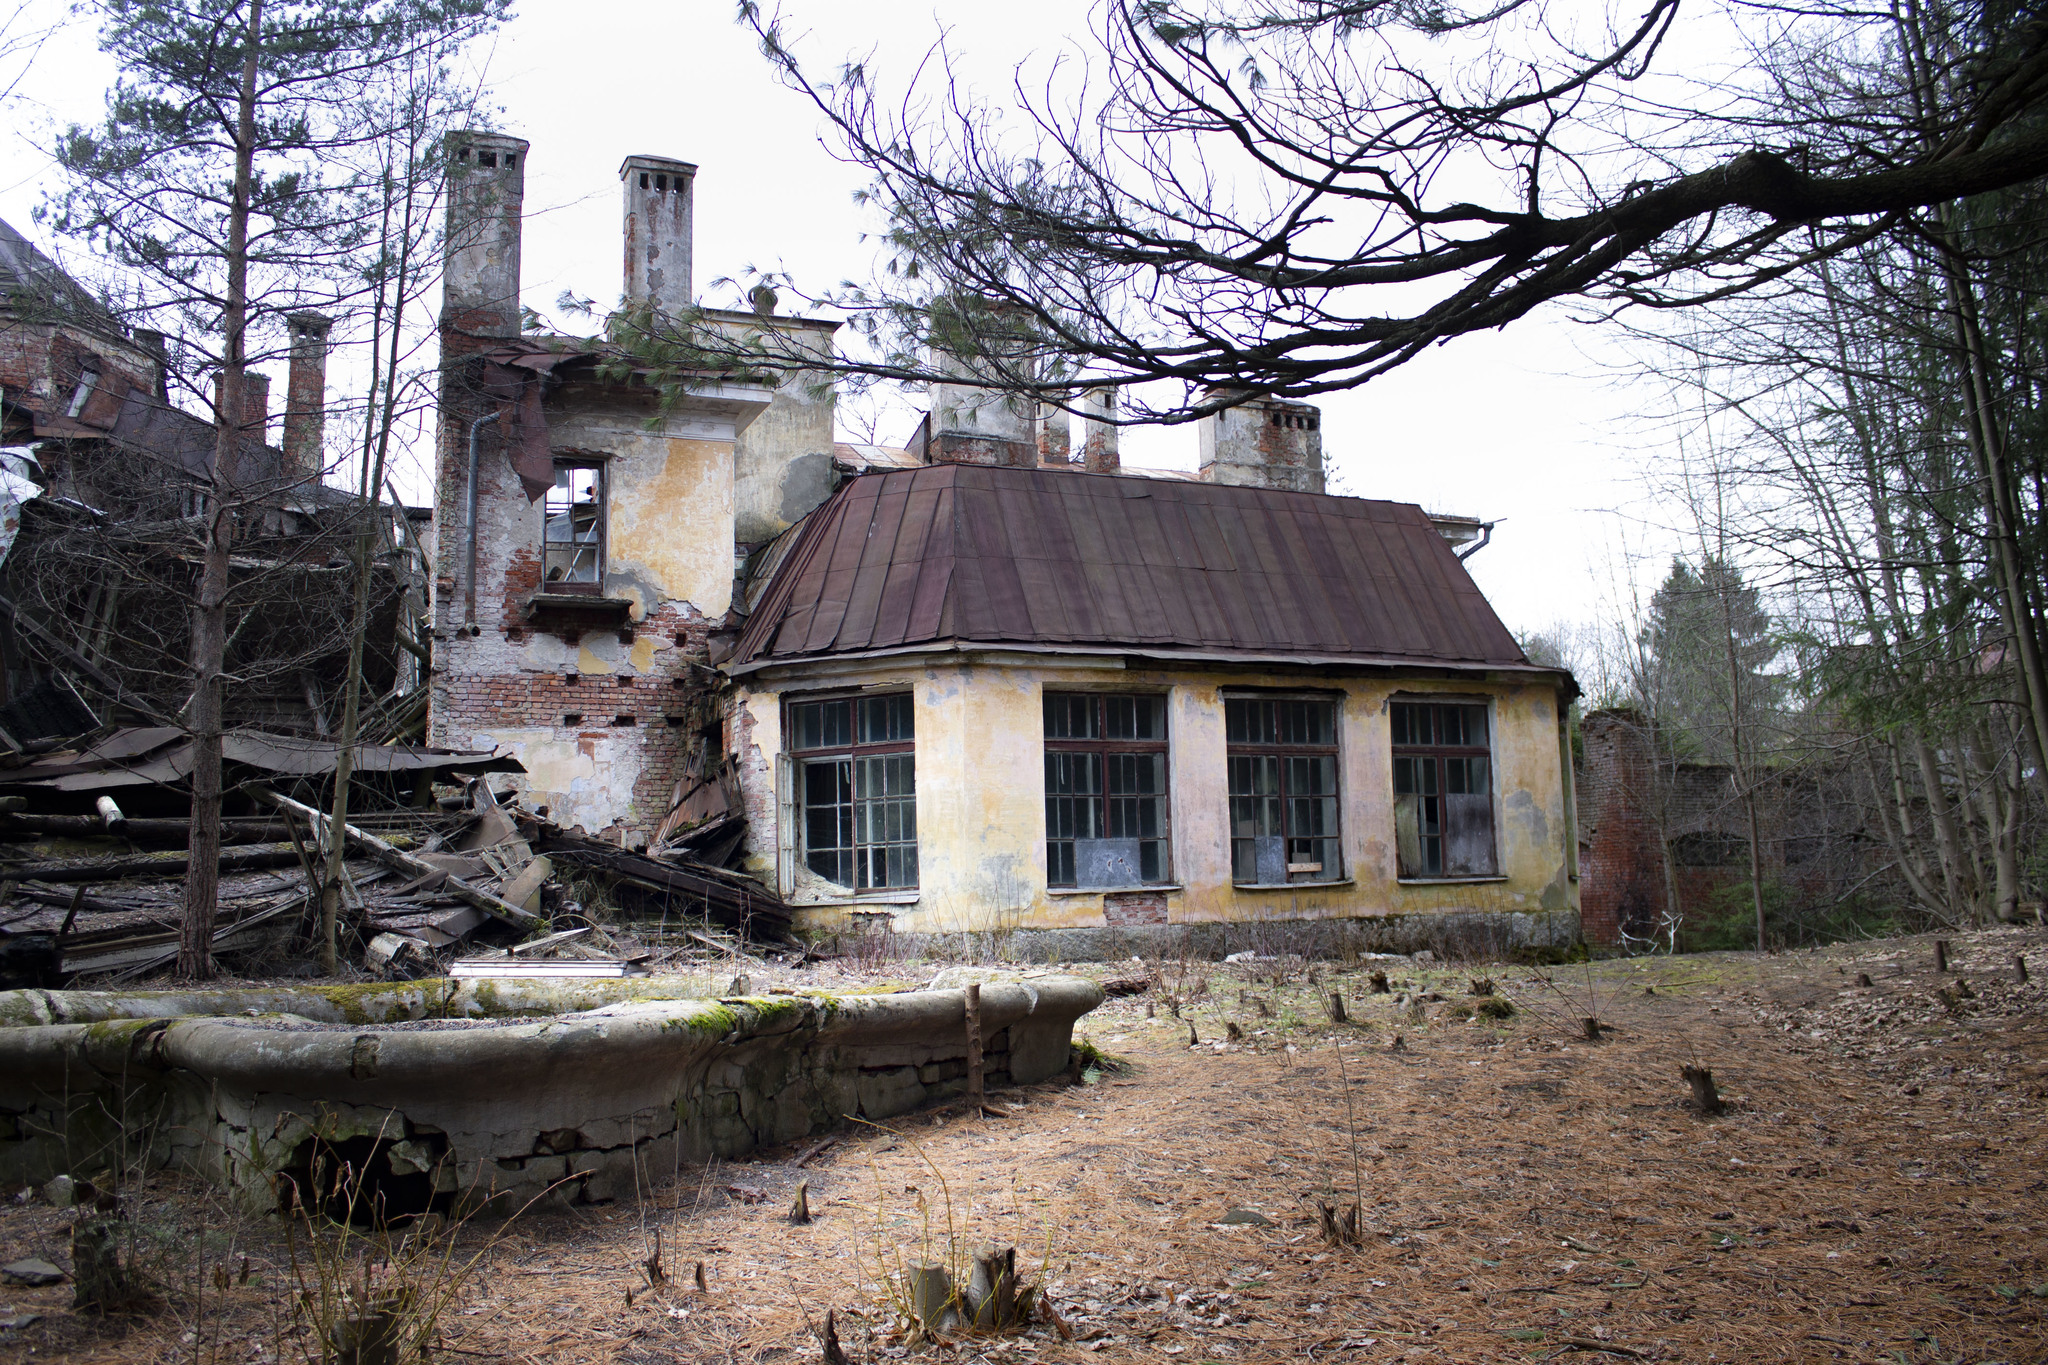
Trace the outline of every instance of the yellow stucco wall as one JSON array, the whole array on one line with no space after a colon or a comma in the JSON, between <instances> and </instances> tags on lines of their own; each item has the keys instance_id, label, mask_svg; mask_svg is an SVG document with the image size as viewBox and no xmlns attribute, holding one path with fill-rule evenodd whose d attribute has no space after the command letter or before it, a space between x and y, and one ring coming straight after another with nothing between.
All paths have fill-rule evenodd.
<instances>
[{"instance_id":1,"label":"yellow stucco wall","mask_svg":"<svg viewBox=\"0 0 2048 1365\"><path fill-rule=\"evenodd\" d=\"M734 568L732 525L734 510L733 443L725 441L666 438L642 432L611 460L607 537L607 580L637 600L636 616L660 604L662 599L686 602L706 617L719 618L730 608ZM614 435L614 448L628 444Z\"/></svg>"},{"instance_id":2,"label":"yellow stucco wall","mask_svg":"<svg viewBox=\"0 0 2048 1365\"><path fill-rule=\"evenodd\" d=\"M1174 886L1166 895L1172 923L1426 912L1576 910L1577 888L1567 875L1568 836L1555 689L1550 681L1417 679L1060 665L1013 658L878 667L839 675L833 685L886 690L905 686L914 693L920 882L914 902L900 892L892 904L856 904L813 879L798 888L799 921L825 928L843 921L849 909L888 909L898 930L924 932L1102 925L1102 893L1048 891L1045 870L1041 694L1046 690L1161 691L1169 696L1169 776ZM1223 693L1255 684L1339 691L1342 834L1348 884L1245 891L1230 883ZM1402 883L1396 876L1388 702L1395 695L1486 699L1493 708L1496 837L1503 875L1496 880L1456 883ZM756 683L739 694L743 751L762 779L771 773L781 740L779 688ZM748 811L762 834L751 851L758 872L774 872L774 804L765 798Z\"/></svg>"}]
</instances>

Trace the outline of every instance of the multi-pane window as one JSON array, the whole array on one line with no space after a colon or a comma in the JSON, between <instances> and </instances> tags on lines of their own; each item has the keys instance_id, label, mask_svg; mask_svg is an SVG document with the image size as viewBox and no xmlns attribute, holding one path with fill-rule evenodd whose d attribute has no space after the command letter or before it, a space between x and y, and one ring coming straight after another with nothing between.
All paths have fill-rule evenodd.
<instances>
[{"instance_id":1,"label":"multi-pane window","mask_svg":"<svg viewBox=\"0 0 2048 1365\"><path fill-rule=\"evenodd\" d=\"M1398 875L1405 878L1492 876L1497 872L1493 823L1491 758L1487 708L1484 704L1397 701L1390 704Z\"/></svg>"},{"instance_id":2,"label":"multi-pane window","mask_svg":"<svg viewBox=\"0 0 2048 1365\"><path fill-rule=\"evenodd\" d=\"M554 484L545 499L542 552L543 592L598 593L602 591L604 536L604 466L594 463L557 463Z\"/></svg>"},{"instance_id":3,"label":"multi-pane window","mask_svg":"<svg viewBox=\"0 0 2048 1365\"><path fill-rule=\"evenodd\" d=\"M787 710L798 803L805 864L821 877L858 890L913 887L918 883L913 706L909 693L794 703Z\"/></svg>"},{"instance_id":4,"label":"multi-pane window","mask_svg":"<svg viewBox=\"0 0 2048 1365\"><path fill-rule=\"evenodd\" d=\"M1271 885L1341 880L1336 703L1327 700L1275 698L1225 698L1232 880L1240 885Z\"/></svg>"},{"instance_id":5,"label":"multi-pane window","mask_svg":"<svg viewBox=\"0 0 2048 1365\"><path fill-rule=\"evenodd\" d=\"M1166 704L1163 695L1044 694L1045 784L1048 883L1053 886L1118 887L1164 882L1169 877Z\"/></svg>"}]
</instances>

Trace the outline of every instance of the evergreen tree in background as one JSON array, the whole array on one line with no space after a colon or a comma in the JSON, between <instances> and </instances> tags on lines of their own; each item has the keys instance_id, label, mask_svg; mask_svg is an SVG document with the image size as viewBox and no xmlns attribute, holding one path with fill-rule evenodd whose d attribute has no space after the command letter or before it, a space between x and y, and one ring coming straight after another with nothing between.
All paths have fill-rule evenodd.
<instances>
[{"instance_id":1,"label":"evergreen tree in background","mask_svg":"<svg viewBox=\"0 0 2048 1365\"><path fill-rule=\"evenodd\" d=\"M1784 680L1766 671L1781 650L1774 624L1756 589L1744 583L1738 567L1710 556L1698 570L1679 557L1652 598L1641 642L1646 663L1642 708L1666 729L1671 744L1687 757L1720 764L1735 763L1738 731L1752 737L1769 731L1784 699ZM1750 737L1744 747L1753 754L1756 742Z\"/></svg>"}]
</instances>

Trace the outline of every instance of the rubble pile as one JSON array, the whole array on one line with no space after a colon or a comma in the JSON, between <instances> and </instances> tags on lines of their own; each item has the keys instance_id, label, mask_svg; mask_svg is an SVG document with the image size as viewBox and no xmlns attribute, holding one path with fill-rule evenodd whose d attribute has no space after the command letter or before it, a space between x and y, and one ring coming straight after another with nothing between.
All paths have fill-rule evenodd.
<instances>
[{"instance_id":1,"label":"rubble pile","mask_svg":"<svg viewBox=\"0 0 2048 1365\"><path fill-rule=\"evenodd\" d=\"M633 851L560 828L490 786L489 774L520 771L507 756L400 745L364 745L357 750L341 880L340 949L350 974L397 979L465 972L600 976L637 974L661 950L730 952L738 939L782 937L789 913L773 892L721 863L735 855L731 816L720 816L708 842L683 831L652 851ZM0 987L125 986L175 964L188 858L186 800L190 742L182 731L162 727L107 731L72 748L0 758ZM220 895L213 950L227 970L266 978L315 976L320 900L335 744L244 729L227 736L231 815L223 820ZM630 930L631 923L649 924L652 948Z\"/></svg>"}]
</instances>

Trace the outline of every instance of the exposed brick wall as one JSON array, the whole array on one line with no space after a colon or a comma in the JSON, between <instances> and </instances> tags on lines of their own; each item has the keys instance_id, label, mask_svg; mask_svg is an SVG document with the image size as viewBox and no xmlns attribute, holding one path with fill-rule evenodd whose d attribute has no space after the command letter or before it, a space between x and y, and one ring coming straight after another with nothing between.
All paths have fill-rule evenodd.
<instances>
[{"instance_id":1,"label":"exposed brick wall","mask_svg":"<svg viewBox=\"0 0 2048 1365\"><path fill-rule=\"evenodd\" d=\"M1105 924L1112 927L1149 924L1167 924L1168 910L1165 894L1157 892L1105 893L1103 900Z\"/></svg>"},{"instance_id":2,"label":"exposed brick wall","mask_svg":"<svg viewBox=\"0 0 2048 1365\"><path fill-rule=\"evenodd\" d=\"M1595 712L1582 721L1583 759L1576 781L1581 849L1581 922L1588 942L1616 944L1625 925L1635 930L1659 923L1666 905L1660 830L1655 814L1649 730L1641 718L1629 713Z\"/></svg>"},{"instance_id":3,"label":"exposed brick wall","mask_svg":"<svg viewBox=\"0 0 2048 1365\"><path fill-rule=\"evenodd\" d=\"M1695 919L1723 893L1750 880L1748 815L1729 766L1658 759L1651 726L1635 711L1592 712L1581 723L1583 751L1577 775L1583 925L1590 942L1616 943L1623 927L1640 936L1658 930L1674 890L1681 920ZM1881 844L1865 831L1853 772L1807 766L1790 773L1767 772L1754 791L1763 882L1785 888L1809 903L1833 901L1879 870ZM1665 841L1670 840L1671 864L1667 883Z\"/></svg>"}]
</instances>

